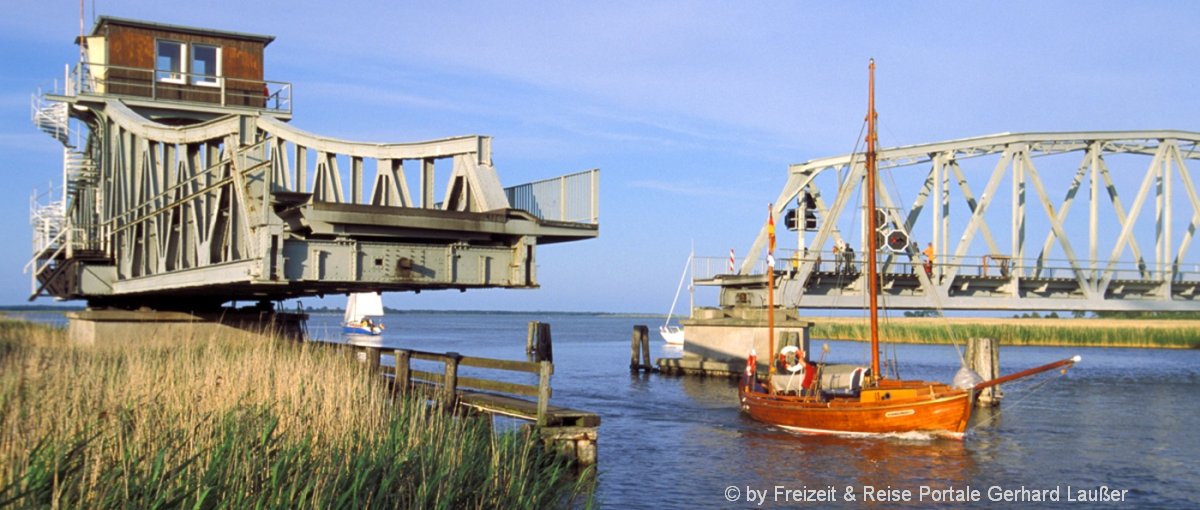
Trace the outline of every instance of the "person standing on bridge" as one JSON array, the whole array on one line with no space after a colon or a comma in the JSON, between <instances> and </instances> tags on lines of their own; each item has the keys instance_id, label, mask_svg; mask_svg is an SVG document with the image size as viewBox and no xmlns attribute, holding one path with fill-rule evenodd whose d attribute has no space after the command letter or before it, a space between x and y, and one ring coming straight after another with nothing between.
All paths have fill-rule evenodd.
<instances>
[{"instance_id":1,"label":"person standing on bridge","mask_svg":"<svg viewBox=\"0 0 1200 510\"><path fill-rule=\"evenodd\" d=\"M929 242L926 248L923 252L925 257L924 266L926 274L930 276L932 275L932 271L933 265L935 261L935 253L934 248L932 242Z\"/></svg>"}]
</instances>

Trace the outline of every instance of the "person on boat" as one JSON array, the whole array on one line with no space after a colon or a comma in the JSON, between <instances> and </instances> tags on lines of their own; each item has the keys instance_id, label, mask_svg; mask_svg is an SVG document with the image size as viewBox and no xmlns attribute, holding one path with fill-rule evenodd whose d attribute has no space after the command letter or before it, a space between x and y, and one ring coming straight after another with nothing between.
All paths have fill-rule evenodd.
<instances>
[{"instance_id":1,"label":"person on boat","mask_svg":"<svg viewBox=\"0 0 1200 510\"><path fill-rule=\"evenodd\" d=\"M804 350L793 347L785 347L780 351L776 364L776 373L785 377L789 374L801 373L798 386L788 386L801 395L807 395L813 387L813 382L817 369L816 365L808 360ZM802 364L803 368L797 369L797 364Z\"/></svg>"},{"instance_id":2,"label":"person on boat","mask_svg":"<svg viewBox=\"0 0 1200 510\"><path fill-rule=\"evenodd\" d=\"M842 252L844 268L844 273L854 275L852 274L857 274L858 271L855 265L855 252L851 246L846 245Z\"/></svg>"}]
</instances>

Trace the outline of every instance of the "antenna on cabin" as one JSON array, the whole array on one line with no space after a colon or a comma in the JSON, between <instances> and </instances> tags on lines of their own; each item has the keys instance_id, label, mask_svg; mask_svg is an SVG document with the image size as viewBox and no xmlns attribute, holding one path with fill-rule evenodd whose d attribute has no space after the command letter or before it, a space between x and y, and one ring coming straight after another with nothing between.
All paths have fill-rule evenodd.
<instances>
[{"instance_id":1,"label":"antenna on cabin","mask_svg":"<svg viewBox=\"0 0 1200 510\"><path fill-rule=\"evenodd\" d=\"M84 24L85 14L85 0L80 0L79 7L79 37L80 59L81 62L85 61L86 50L84 44L85 38L84 40L85 31Z\"/></svg>"}]
</instances>

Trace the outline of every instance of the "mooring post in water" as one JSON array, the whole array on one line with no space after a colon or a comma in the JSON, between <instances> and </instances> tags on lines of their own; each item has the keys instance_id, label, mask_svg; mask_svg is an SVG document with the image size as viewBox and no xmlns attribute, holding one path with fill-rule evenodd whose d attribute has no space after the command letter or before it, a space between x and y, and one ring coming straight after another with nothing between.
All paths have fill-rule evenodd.
<instances>
[{"instance_id":1,"label":"mooring post in water","mask_svg":"<svg viewBox=\"0 0 1200 510\"><path fill-rule=\"evenodd\" d=\"M395 377L394 381L397 387L403 392L407 392L410 384L410 367L411 351L401 349L394 351L395 363Z\"/></svg>"},{"instance_id":2,"label":"mooring post in water","mask_svg":"<svg viewBox=\"0 0 1200 510\"><path fill-rule=\"evenodd\" d=\"M642 325L635 325L632 332L630 370L633 371L645 370L650 371L653 369L650 358L648 326Z\"/></svg>"},{"instance_id":3,"label":"mooring post in water","mask_svg":"<svg viewBox=\"0 0 1200 510\"><path fill-rule=\"evenodd\" d=\"M528 328L526 352L528 356L532 358L535 352L536 338L537 335L539 322L537 321L530 321L528 324Z\"/></svg>"},{"instance_id":4,"label":"mooring post in water","mask_svg":"<svg viewBox=\"0 0 1200 510\"><path fill-rule=\"evenodd\" d=\"M446 407L452 407L456 404L457 382L457 375L458 367L461 356L455 352L446 353L445 364L445 369L443 385L443 402Z\"/></svg>"},{"instance_id":5,"label":"mooring post in water","mask_svg":"<svg viewBox=\"0 0 1200 510\"><path fill-rule=\"evenodd\" d=\"M551 328L549 323L539 323L538 354L538 362L544 361L553 362L553 353Z\"/></svg>"},{"instance_id":6,"label":"mooring post in water","mask_svg":"<svg viewBox=\"0 0 1200 510\"><path fill-rule=\"evenodd\" d=\"M986 381L999 377L999 344L996 338L970 338L967 344L966 355L967 366L979 375ZM998 406L1003 395L998 385L983 389L979 392L975 401L979 406Z\"/></svg>"},{"instance_id":7,"label":"mooring post in water","mask_svg":"<svg viewBox=\"0 0 1200 510\"><path fill-rule=\"evenodd\" d=\"M529 325L526 352L529 357L530 361L536 362L547 361L553 361L553 357L552 338L550 324L536 321L531 321Z\"/></svg>"}]
</instances>

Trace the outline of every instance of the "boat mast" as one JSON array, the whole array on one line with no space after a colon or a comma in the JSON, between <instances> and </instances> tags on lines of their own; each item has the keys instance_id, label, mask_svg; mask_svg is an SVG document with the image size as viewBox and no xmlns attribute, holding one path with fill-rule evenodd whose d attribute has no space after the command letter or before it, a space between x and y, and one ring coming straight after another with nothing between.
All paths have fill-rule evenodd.
<instances>
[{"instance_id":1,"label":"boat mast","mask_svg":"<svg viewBox=\"0 0 1200 510\"><path fill-rule=\"evenodd\" d=\"M869 318L869 326L871 346L871 372L873 382L882 379L879 356L878 313L877 297L878 289L878 279L876 266L877 254L876 238L877 234L876 213L876 114L874 102L874 60L871 58L869 65L869 97L867 118L866 155L867 216L870 224L866 238L868 245L867 249Z\"/></svg>"},{"instance_id":2,"label":"boat mast","mask_svg":"<svg viewBox=\"0 0 1200 510\"><path fill-rule=\"evenodd\" d=\"M775 235L774 215L773 204L769 204L768 229L768 237L767 266L766 271L768 287L768 308L767 313L769 348L768 367L768 382L773 378L775 371L775 340L773 319L774 315L774 289L773 285L774 275L774 258L773 254L776 242ZM768 391L774 393L773 384L767 384Z\"/></svg>"}]
</instances>

